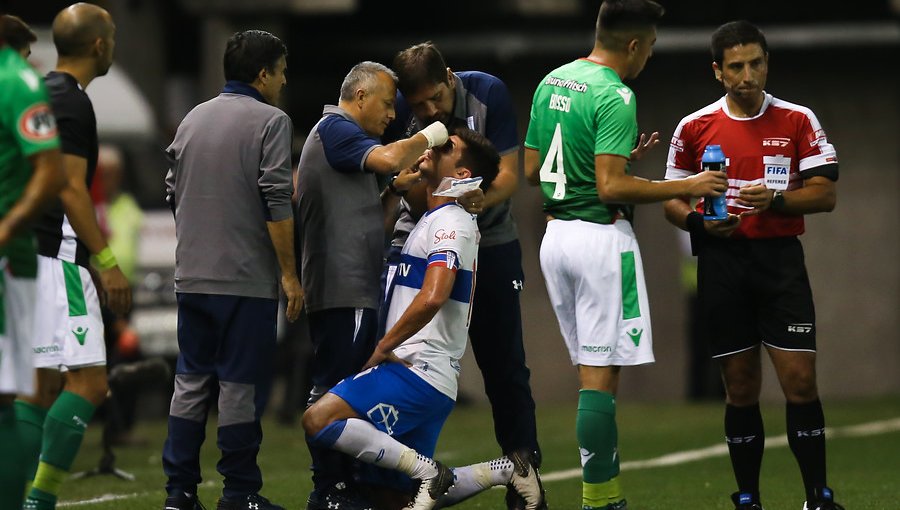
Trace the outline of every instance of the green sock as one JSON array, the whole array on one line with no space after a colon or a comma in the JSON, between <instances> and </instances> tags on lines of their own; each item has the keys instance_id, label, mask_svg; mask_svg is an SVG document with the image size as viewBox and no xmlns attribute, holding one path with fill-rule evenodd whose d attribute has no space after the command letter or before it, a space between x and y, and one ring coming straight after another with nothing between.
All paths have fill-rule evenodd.
<instances>
[{"instance_id":1,"label":"green sock","mask_svg":"<svg viewBox=\"0 0 900 510\"><path fill-rule=\"evenodd\" d=\"M44 423L47 413L46 409L21 400L16 400L14 405L18 424L19 437L23 450L26 481L33 481L36 472L41 449Z\"/></svg>"},{"instance_id":2,"label":"green sock","mask_svg":"<svg viewBox=\"0 0 900 510\"><path fill-rule=\"evenodd\" d=\"M89 401L74 393L63 391L48 411L44 426L43 445L39 465L29 495L29 499L54 504L65 476L69 470L80 448L86 428L93 415L95 408Z\"/></svg>"},{"instance_id":3,"label":"green sock","mask_svg":"<svg viewBox=\"0 0 900 510\"><path fill-rule=\"evenodd\" d=\"M604 508L608 505L623 500L617 477L619 473L619 459L617 449L617 430L615 418L616 410L615 397L610 393L593 390L580 390L576 425L576 433L581 451L583 466L583 506L590 508Z\"/></svg>"},{"instance_id":4,"label":"green sock","mask_svg":"<svg viewBox=\"0 0 900 510\"><path fill-rule=\"evenodd\" d=\"M21 509L24 492L25 474L21 467L22 454L21 443L16 422L16 415L14 407L10 405L1 405L0 410L0 508L7 509Z\"/></svg>"}]
</instances>

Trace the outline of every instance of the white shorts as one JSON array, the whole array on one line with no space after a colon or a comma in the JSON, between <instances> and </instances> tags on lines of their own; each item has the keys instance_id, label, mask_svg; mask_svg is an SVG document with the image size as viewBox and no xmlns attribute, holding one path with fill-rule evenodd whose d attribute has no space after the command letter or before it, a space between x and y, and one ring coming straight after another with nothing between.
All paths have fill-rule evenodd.
<instances>
[{"instance_id":1,"label":"white shorts","mask_svg":"<svg viewBox=\"0 0 900 510\"><path fill-rule=\"evenodd\" d=\"M639 247L629 222L620 219L610 226L577 220L553 220L548 223L541 245L540 261L550 300L558 320L562 335L567 345L573 365L600 366L629 366L654 362L649 307Z\"/></svg>"},{"instance_id":2,"label":"white shorts","mask_svg":"<svg viewBox=\"0 0 900 510\"><path fill-rule=\"evenodd\" d=\"M89 366L105 365L106 357L103 322L97 292L88 270L73 263L38 255L38 279L33 348L34 352L34 366L38 368L49 368L63 370Z\"/></svg>"},{"instance_id":3,"label":"white shorts","mask_svg":"<svg viewBox=\"0 0 900 510\"><path fill-rule=\"evenodd\" d=\"M0 394L32 395L34 391L34 372L31 345L36 295L36 280L32 278L23 278L13 277L4 267L0 272L0 346Z\"/></svg>"}]
</instances>

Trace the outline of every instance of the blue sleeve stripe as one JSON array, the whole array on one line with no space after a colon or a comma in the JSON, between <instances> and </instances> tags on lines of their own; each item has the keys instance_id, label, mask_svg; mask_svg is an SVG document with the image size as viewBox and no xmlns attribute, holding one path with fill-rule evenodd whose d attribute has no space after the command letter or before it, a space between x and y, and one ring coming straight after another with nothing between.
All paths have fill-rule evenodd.
<instances>
[{"instance_id":1,"label":"blue sleeve stripe","mask_svg":"<svg viewBox=\"0 0 900 510\"><path fill-rule=\"evenodd\" d=\"M402 254L395 278L395 285L402 286L418 290L422 288L425 272L429 263L425 259L411 256L407 254ZM464 303L469 303L471 299L471 292L474 279L472 271L460 269L456 273L456 277L453 288L451 292L450 299Z\"/></svg>"}]
</instances>

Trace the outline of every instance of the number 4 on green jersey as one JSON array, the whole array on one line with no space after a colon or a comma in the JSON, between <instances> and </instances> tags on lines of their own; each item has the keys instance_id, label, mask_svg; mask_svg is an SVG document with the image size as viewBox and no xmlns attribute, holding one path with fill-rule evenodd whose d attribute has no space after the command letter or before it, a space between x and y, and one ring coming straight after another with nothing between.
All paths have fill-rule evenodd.
<instances>
[{"instance_id":1,"label":"number 4 on green jersey","mask_svg":"<svg viewBox=\"0 0 900 510\"><path fill-rule=\"evenodd\" d=\"M539 174L541 182L551 183L555 183L555 188L551 198L554 200L561 200L565 198L567 178L565 174L562 136L561 125L557 122L548 152L542 163Z\"/></svg>"}]
</instances>

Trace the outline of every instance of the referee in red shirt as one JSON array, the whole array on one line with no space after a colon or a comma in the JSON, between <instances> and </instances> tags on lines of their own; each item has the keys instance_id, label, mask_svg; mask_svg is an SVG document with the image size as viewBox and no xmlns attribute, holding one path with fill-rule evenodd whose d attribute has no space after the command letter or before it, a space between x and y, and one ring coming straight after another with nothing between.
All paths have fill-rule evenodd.
<instances>
[{"instance_id":1,"label":"referee in red shirt","mask_svg":"<svg viewBox=\"0 0 900 510\"><path fill-rule=\"evenodd\" d=\"M765 38L758 28L744 20L723 24L712 35L713 72L727 92L723 98L685 117L675 130L668 156L666 179L692 178L701 169L701 159L706 145L719 145L728 159L728 219L704 222L702 203L693 211L686 197L666 202L666 217L671 223L691 233L693 251L698 257L698 292L702 335L708 340L712 356L719 360L727 394L724 430L738 489L732 496L736 510L761 510L759 480L764 444L763 422L758 405L761 385L761 345L772 361L786 399L786 419L789 445L798 462L805 487L805 510L843 510L826 484L825 423L816 383L815 311L799 236L804 232L804 214L832 211L836 203L837 156L812 110L774 97L764 91L768 69L768 52Z\"/></svg>"}]
</instances>

